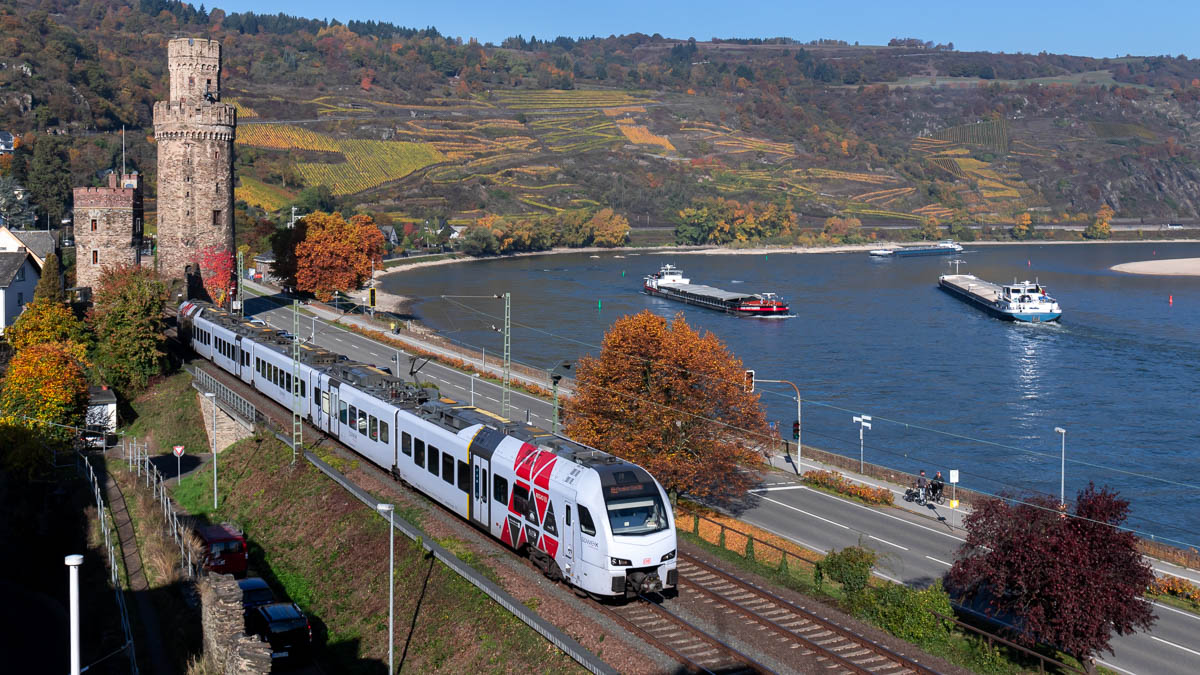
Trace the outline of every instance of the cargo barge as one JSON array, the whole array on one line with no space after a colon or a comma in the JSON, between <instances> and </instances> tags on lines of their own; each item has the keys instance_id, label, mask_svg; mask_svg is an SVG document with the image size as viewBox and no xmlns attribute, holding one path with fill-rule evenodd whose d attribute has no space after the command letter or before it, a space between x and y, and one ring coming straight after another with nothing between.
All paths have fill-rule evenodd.
<instances>
[{"instance_id":1,"label":"cargo barge","mask_svg":"<svg viewBox=\"0 0 1200 675\"><path fill-rule=\"evenodd\" d=\"M1046 288L1039 283L1027 281L1001 285L981 280L973 275L947 274L939 277L939 287L951 294L982 309L993 316L1006 320L1038 323L1055 321L1061 317L1062 311L1058 303L1046 293Z\"/></svg>"},{"instance_id":2,"label":"cargo barge","mask_svg":"<svg viewBox=\"0 0 1200 675\"><path fill-rule=\"evenodd\" d=\"M893 249L875 249L868 252L871 257L904 257L953 254L963 252L963 247L952 240L944 240L934 245L901 247Z\"/></svg>"},{"instance_id":3,"label":"cargo barge","mask_svg":"<svg viewBox=\"0 0 1200 675\"><path fill-rule=\"evenodd\" d=\"M672 265L666 264L656 273L645 277L643 290L646 294L741 316L764 317L790 317L788 303L774 293L736 293L704 285L692 284L689 279L684 277L682 271Z\"/></svg>"}]
</instances>

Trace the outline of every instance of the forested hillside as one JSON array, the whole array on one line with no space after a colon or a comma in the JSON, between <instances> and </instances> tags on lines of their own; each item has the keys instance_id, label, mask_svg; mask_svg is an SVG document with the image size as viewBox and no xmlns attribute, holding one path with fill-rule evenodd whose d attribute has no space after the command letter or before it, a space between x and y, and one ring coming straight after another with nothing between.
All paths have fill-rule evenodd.
<instances>
[{"instance_id":1,"label":"forested hillside","mask_svg":"<svg viewBox=\"0 0 1200 675\"><path fill-rule=\"evenodd\" d=\"M637 34L603 38L508 38L499 46L446 37L438 29L239 14L162 0L6 1L0 4L0 128L20 136L19 149L0 164L54 214L63 190L46 174L68 165L72 185L93 184L120 160L119 129L126 126L126 163L146 174L154 191L151 103L166 96L166 40L183 34L212 37L224 45L223 98L238 107L238 197L246 207L242 222L294 204L367 209L415 240L423 223L474 224L487 216L498 251L588 242L596 235L585 225L606 207L638 228L673 228L680 241L714 242L831 240L851 235L839 222L902 223L937 236L939 228L982 222L1007 233L1013 223L1041 228L1090 221L1104 203L1123 218L1156 223L1200 218L1197 117L1200 107L1200 62L1181 57L1098 59L1065 55L972 53L912 38L896 38L887 46L861 46L838 40L736 39L698 41Z\"/></svg>"}]
</instances>

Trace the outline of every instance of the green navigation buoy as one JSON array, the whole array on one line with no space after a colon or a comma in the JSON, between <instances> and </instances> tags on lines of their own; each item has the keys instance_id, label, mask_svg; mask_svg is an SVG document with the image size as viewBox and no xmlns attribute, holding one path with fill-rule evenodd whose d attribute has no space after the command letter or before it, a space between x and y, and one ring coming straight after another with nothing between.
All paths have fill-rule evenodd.
<instances>
[{"instance_id":1,"label":"green navigation buoy","mask_svg":"<svg viewBox=\"0 0 1200 675\"><path fill-rule=\"evenodd\" d=\"M598 300L597 303L597 307L598 311L601 311L602 307L602 300Z\"/></svg>"}]
</instances>

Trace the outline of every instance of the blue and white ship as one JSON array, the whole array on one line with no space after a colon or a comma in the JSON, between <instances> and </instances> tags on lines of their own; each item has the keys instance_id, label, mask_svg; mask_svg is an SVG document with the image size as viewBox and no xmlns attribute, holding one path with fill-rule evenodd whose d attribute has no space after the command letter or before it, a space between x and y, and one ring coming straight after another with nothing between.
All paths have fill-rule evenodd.
<instances>
[{"instance_id":1,"label":"blue and white ship","mask_svg":"<svg viewBox=\"0 0 1200 675\"><path fill-rule=\"evenodd\" d=\"M1040 323L1058 320L1063 315L1059 304L1047 294L1046 288L1036 281L1026 281L1000 285L985 281L968 274L947 274L939 276L939 287L951 294L979 307L993 316L1007 320Z\"/></svg>"},{"instance_id":2,"label":"blue and white ship","mask_svg":"<svg viewBox=\"0 0 1200 675\"><path fill-rule=\"evenodd\" d=\"M959 253L963 251L963 247L952 240L944 240L932 245L910 246L888 249L875 249L868 252L871 257L905 257L935 255L943 255Z\"/></svg>"}]
</instances>

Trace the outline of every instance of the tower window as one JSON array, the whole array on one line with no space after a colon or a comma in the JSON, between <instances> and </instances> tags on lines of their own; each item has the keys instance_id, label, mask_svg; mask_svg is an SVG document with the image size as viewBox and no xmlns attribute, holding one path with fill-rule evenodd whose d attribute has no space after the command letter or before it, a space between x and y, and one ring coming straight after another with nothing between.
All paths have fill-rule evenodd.
<instances>
[{"instance_id":1,"label":"tower window","mask_svg":"<svg viewBox=\"0 0 1200 675\"><path fill-rule=\"evenodd\" d=\"M91 255L91 264L95 265L98 264L98 250L92 250Z\"/></svg>"},{"instance_id":2,"label":"tower window","mask_svg":"<svg viewBox=\"0 0 1200 675\"><path fill-rule=\"evenodd\" d=\"M97 231L98 228L97 223L97 219L92 218L90 224L90 228L92 232Z\"/></svg>"},{"instance_id":3,"label":"tower window","mask_svg":"<svg viewBox=\"0 0 1200 675\"><path fill-rule=\"evenodd\" d=\"M188 84L189 88L194 86L194 77L189 76L188 80Z\"/></svg>"},{"instance_id":4,"label":"tower window","mask_svg":"<svg viewBox=\"0 0 1200 675\"><path fill-rule=\"evenodd\" d=\"M214 210L212 213L212 225L215 227L221 225L222 210Z\"/></svg>"}]
</instances>

